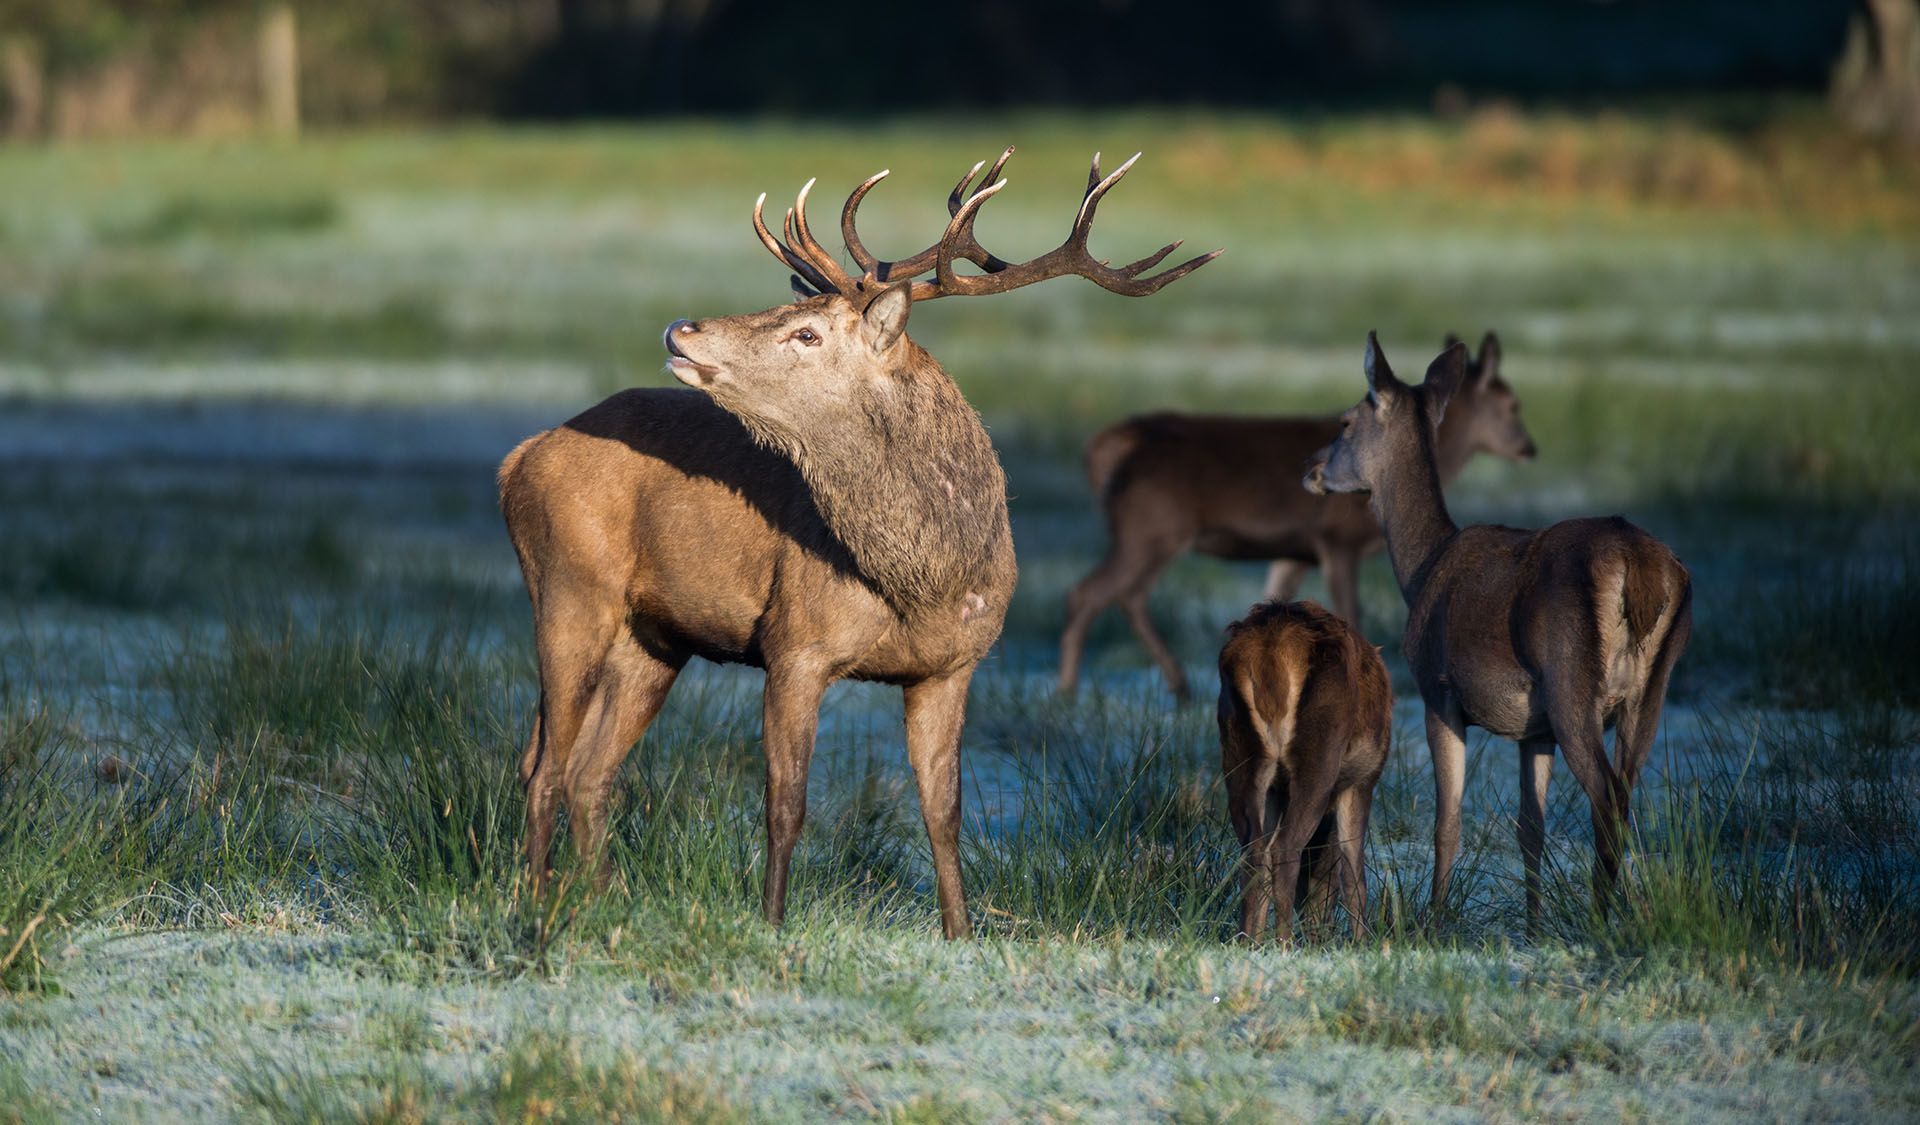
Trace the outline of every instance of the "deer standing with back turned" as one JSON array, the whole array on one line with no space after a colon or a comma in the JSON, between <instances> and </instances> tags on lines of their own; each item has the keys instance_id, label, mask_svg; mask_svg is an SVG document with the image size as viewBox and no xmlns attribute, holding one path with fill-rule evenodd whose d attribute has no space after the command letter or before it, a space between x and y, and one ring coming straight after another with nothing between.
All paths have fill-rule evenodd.
<instances>
[{"instance_id":1,"label":"deer standing with back turned","mask_svg":"<svg viewBox=\"0 0 1920 1125\"><path fill-rule=\"evenodd\" d=\"M764 915L777 925L784 917L790 859L801 829L819 706L829 684L847 678L897 684L903 689L907 748L929 837L943 931L950 938L970 933L959 864L961 730L971 675L1000 633L1016 576L1003 472L979 418L935 360L904 334L911 305L940 297L992 295L1058 276L1080 275L1113 292L1141 297L1193 272L1218 252L1148 275L1179 243L1121 268L1095 260L1086 246L1098 201L1134 163L1102 176L1097 154L1077 216L1063 245L1027 263L1010 263L984 250L973 234L979 208L1001 190L1009 148L976 187L977 164L949 196L949 222L938 242L910 258L885 262L867 251L854 229L856 208L885 171L860 184L842 208L842 234L860 273L850 273L810 233L804 187L777 238L754 207L757 237L794 276L795 303L745 315L673 322L664 333L671 371L691 390L628 390L515 448L499 469L501 504L533 604L541 704L520 767L528 801L527 853L536 890L547 880L551 837L560 805L568 808L576 848L603 887L610 876L604 850L612 780L691 657L764 667L763 739L767 768Z\"/></svg>"},{"instance_id":2,"label":"deer standing with back turned","mask_svg":"<svg viewBox=\"0 0 1920 1125\"><path fill-rule=\"evenodd\" d=\"M1251 940L1262 936L1270 906L1276 915L1278 941L1291 941L1295 901L1303 885L1318 880L1309 890L1330 900L1333 882L1338 882L1356 940L1365 934L1366 891L1364 845L1375 787L1383 771L1392 744L1392 694L1388 674L1378 652L1351 624L1311 602L1266 602L1231 626L1219 657L1220 692L1217 713L1230 818L1240 843L1244 890L1240 933ZM1317 840L1322 860L1311 873L1303 871L1303 852Z\"/></svg>"},{"instance_id":3,"label":"deer standing with back turned","mask_svg":"<svg viewBox=\"0 0 1920 1125\"><path fill-rule=\"evenodd\" d=\"M1475 725L1518 743L1520 791L1518 842L1524 859L1528 929L1538 928L1545 805L1556 744L1589 800L1596 848L1594 894L1603 913L1617 881L1631 792L1656 736L1671 673L1691 634L1691 586L1688 571L1664 544L1620 517L1568 520L1539 531L1453 523L1441 492L1434 449L1437 428L1466 375L1466 349L1456 343L1433 362L1419 386L1397 379L1370 333L1364 363L1370 394L1342 416L1342 432L1311 464L1304 482L1312 492L1369 492L1408 611L1402 647L1422 697L1436 787L1435 863L1431 901L1443 905L1459 844L1466 727ZM1614 727L1614 759L1609 763L1602 737Z\"/></svg>"},{"instance_id":4,"label":"deer standing with back turned","mask_svg":"<svg viewBox=\"0 0 1920 1125\"><path fill-rule=\"evenodd\" d=\"M1161 412L1129 418L1094 435L1084 451L1088 475L1109 529L1110 545L1103 561L1068 593L1068 620L1061 637L1058 691L1067 695L1076 689L1088 630L1095 618L1117 600L1177 699L1189 697L1184 670L1151 621L1147 602L1154 584L1170 563L1187 550L1233 560L1271 559L1264 598L1289 601L1312 566L1322 567L1332 608L1357 629L1361 624L1356 591L1358 564L1385 543L1364 497L1313 495L1304 488L1299 477L1309 457L1337 437L1341 423L1334 417L1243 417ZM1500 371L1501 351L1497 336L1489 332L1437 434L1436 455L1442 485L1452 480L1478 452L1518 462L1534 458L1537 448L1521 420L1519 399Z\"/></svg>"}]
</instances>

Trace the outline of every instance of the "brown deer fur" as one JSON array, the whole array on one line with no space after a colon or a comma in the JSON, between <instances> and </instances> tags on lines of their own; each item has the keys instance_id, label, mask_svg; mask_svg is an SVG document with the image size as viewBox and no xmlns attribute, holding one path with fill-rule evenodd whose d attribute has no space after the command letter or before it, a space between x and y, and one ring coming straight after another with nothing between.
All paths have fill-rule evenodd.
<instances>
[{"instance_id":1,"label":"brown deer fur","mask_svg":"<svg viewBox=\"0 0 1920 1125\"><path fill-rule=\"evenodd\" d=\"M500 466L500 502L532 601L542 697L520 768L528 799L528 854L536 889L546 882L554 821L562 802L571 814L575 847L605 885L608 796L618 768L660 709L680 670L691 657L764 667L763 742L767 765L764 912L775 924L783 920L790 859L801 829L819 705L829 684L844 677L902 686L908 751L929 836L943 929L950 938L969 933L959 865L960 738L970 677L999 635L1016 576L1003 473L979 418L935 360L904 334L911 303L923 298L999 291L1074 272L1113 290L1142 296L1204 264L1211 254L1157 275L1142 276L1173 247L1127 267L1108 267L1084 253L1095 202L1127 169L1100 178L1097 159L1074 231L1065 247L1031 263L1010 266L972 240L972 217L1004 180L966 195L967 179L955 189L944 239L907 265L880 262L855 280L807 232L804 188L780 242L753 213L761 241L797 275L798 302L766 311L670 325L665 340L674 376L697 390L629 390L518 446ZM953 256L980 257L984 272L948 285ZM854 209L875 176L849 202L842 218L851 245ZM938 270L938 281L912 281L923 270Z\"/></svg>"},{"instance_id":2,"label":"brown deer fur","mask_svg":"<svg viewBox=\"0 0 1920 1125\"><path fill-rule=\"evenodd\" d=\"M1454 346L1437 358L1418 387L1396 379L1371 335L1365 362L1371 394L1343 416L1343 434L1315 457L1305 481L1314 492L1368 491L1409 611L1402 646L1422 696L1437 783L1433 904L1443 904L1459 842L1466 726L1479 726L1519 744L1521 795L1518 835L1525 866L1529 926L1537 925L1545 805L1555 745L1589 799L1596 845L1595 891L1603 909L1616 884L1631 791L1655 738L1671 672L1692 629L1690 574L1666 546L1620 517L1569 520L1538 531L1483 525L1457 527L1446 510L1436 467L1434 432L1466 374L1464 347ZM1602 734L1615 727L1613 761L1607 759Z\"/></svg>"},{"instance_id":3,"label":"brown deer fur","mask_svg":"<svg viewBox=\"0 0 1920 1125\"><path fill-rule=\"evenodd\" d=\"M1261 936L1271 906L1277 915L1278 940L1290 940L1296 895L1303 885L1302 850L1318 841L1326 860L1316 872L1325 891L1337 876L1356 939L1365 933L1364 843L1374 790L1390 751L1392 695L1388 675L1377 650L1343 620L1311 602L1267 602L1230 627L1219 659L1220 693L1217 713L1230 816L1242 848L1244 899L1240 930L1249 939Z\"/></svg>"},{"instance_id":4,"label":"brown deer fur","mask_svg":"<svg viewBox=\"0 0 1920 1125\"><path fill-rule=\"evenodd\" d=\"M1184 670L1152 623L1148 609L1149 592L1167 565L1187 550L1234 560L1272 559L1264 596L1288 601L1314 564L1324 568L1331 606L1356 627L1360 626L1355 576L1361 559L1379 550L1385 540L1362 495L1311 495L1299 481L1307 459L1339 435L1338 418L1210 416L1165 412L1132 417L1093 436L1085 450L1089 482L1103 509L1111 542L1106 557L1068 595L1068 620L1062 637L1058 690L1071 693L1076 687L1088 629L1095 618L1117 600L1176 696L1188 697ZM1477 452L1518 461L1532 458L1537 450L1519 415L1519 399L1500 371L1500 342L1490 332L1439 432L1437 451L1442 483L1451 480Z\"/></svg>"}]
</instances>

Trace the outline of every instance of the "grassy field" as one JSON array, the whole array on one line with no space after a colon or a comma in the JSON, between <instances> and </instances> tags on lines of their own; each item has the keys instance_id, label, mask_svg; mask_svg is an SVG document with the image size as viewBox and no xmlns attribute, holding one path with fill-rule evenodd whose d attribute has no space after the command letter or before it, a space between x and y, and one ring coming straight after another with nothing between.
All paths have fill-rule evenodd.
<instances>
[{"instance_id":1,"label":"grassy field","mask_svg":"<svg viewBox=\"0 0 1920 1125\"><path fill-rule=\"evenodd\" d=\"M157 144L0 151L0 1118L499 1119L1368 1119L1903 1119L1920 1114L1920 575L1920 158L1831 139L1816 118L1535 117L1490 110L1460 122L1111 116L905 121L868 128L781 124L321 137L294 146ZM614 893L528 903L517 862L522 807L513 773L535 694L525 596L492 500L492 468L513 443L624 386L665 384L657 335L670 319L765 307L787 290L746 224L755 193L781 200L817 174L824 205L879 166L895 170L863 210L882 254L929 242L953 177L1011 141L1022 147L980 233L1005 256L1048 249L1068 227L1089 152L1147 156L1104 205L1096 250L1126 261L1176 236L1229 254L1151 301L1130 302L1077 282L923 308L912 325L985 415L1010 475L1022 577L1003 643L976 681L968 734L966 872L979 941L941 943L894 692L847 684L829 695L787 928L759 922L758 673L691 668L623 775ZM1417 709L1404 702L1370 840L1375 938L1357 946L1323 927L1295 951L1226 945L1234 878L1210 705L1176 709L1117 619L1095 630L1088 688L1071 704L1049 694L1064 589L1097 559L1104 535L1077 462L1086 435L1133 409L1336 410L1359 396L1361 342L1373 327L1400 368L1418 372L1447 331L1499 329L1541 460L1474 466L1452 492L1456 515L1518 523L1621 511L1673 544L1696 578L1696 625L1639 814L1623 909L1606 924L1588 914L1586 807L1564 771L1550 808L1551 918L1538 942L1521 927L1512 749L1471 737L1467 844L1450 910L1427 916L1432 793ZM1153 607L1205 697L1220 630L1259 593L1259 567L1185 559L1160 586ZM1366 624L1408 696L1392 577L1378 560L1362 573Z\"/></svg>"}]
</instances>

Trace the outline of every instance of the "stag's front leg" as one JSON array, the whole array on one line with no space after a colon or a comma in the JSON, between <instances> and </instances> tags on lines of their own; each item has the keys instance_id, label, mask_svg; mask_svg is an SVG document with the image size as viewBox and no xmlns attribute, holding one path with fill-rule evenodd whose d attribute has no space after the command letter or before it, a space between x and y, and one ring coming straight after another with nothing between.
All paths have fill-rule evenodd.
<instances>
[{"instance_id":1,"label":"stag's front leg","mask_svg":"<svg viewBox=\"0 0 1920 1125\"><path fill-rule=\"evenodd\" d=\"M1430 908L1438 912L1445 903L1453 865L1458 855L1461 832L1461 808L1464 791L1465 763L1464 724L1458 714L1427 708L1425 716L1426 733L1434 770L1436 796L1435 855Z\"/></svg>"},{"instance_id":2,"label":"stag's front leg","mask_svg":"<svg viewBox=\"0 0 1920 1125\"><path fill-rule=\"evenodd\" d=\"M767 920L777 926L783 923L791 857L801 832L806 810L808 772L816 734L819 708L829 677L810 669L769 667L763 699L763 745L767 764L766 803L767 851L763 890L763 911Z\"/></svg>"},{"instance_id":3,"label":"stag's front leg","mask_svg":"<svg viewBox=\"0 0 1920 1125\"><path fill-rule=\"evenodd\" d=\"M903 690L908 755L913 768L932 853L943 932L949 940L971 936L971 927L966 908L959 856L961 813L960 740L972 667L950 677L913 684Z\"/></svg>"}]
</instances>

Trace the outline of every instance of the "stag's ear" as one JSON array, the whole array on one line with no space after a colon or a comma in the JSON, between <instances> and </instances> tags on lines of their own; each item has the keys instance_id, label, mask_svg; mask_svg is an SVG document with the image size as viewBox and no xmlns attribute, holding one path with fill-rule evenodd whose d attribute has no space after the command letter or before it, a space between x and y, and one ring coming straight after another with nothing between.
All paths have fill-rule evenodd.
<instances>
[{"instance_id":1,"label":"stag's ear","mask_svg":"<svg viewBox=\"0 0 1920 1125\"><path fill-rule=\"evenodd\" d=\"M882 353L890 349L904 334L911 303L910 283L902 282L883 289L868 305L862 317L862 334L876 353Z\"/></svg>"},{"instance_id":2,"label":"stag's ear","mask_svg":"<svg viewBox=\"0 0 1920 1125\"><path fill-rule=\"evenodd\" d=\"M1379 346L1376 332L1370 330L1363 364L1369 388L1380 406L1406 389L1404 384L1395 376Z\"/></svg>"},{"instance_id":3,"label":"stag's ear","mask_svg":"<svg viewBox=\"0 0 1920 1125\"><path fill-rule=\"evenodd\" d=\"M1479 353L1474 365L1477 376L1484 381L1498 375L1502 354L1499 339L1494 332L1488 330L1481 343Z\"/></svg>"},{"instance_id":4,"label":"stag's ear","mask_svg":"<svg viewBox=\"0 0 1920 1125\"><path fill-rule=\"evenodd\" d=\"M1447 404L1464 381L1466 373L1468 354L1464 344L1456 342L1433 361L1426 373L1423 385L1423 392L1431 422L1437 426L1442 420Z\"/></svg>"},{"instance_id":5,"label":"stag's ear","mask_svg":"<svg viewBox=\"0 0 1920 1125\"><path fill-rule=\"evenodd\" d=\"M791 289L794 295L794 303L799 303L818 295L812 288L806 285L798 275L790 275L789 280Z\"/></svg>"}]
</instances>

